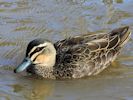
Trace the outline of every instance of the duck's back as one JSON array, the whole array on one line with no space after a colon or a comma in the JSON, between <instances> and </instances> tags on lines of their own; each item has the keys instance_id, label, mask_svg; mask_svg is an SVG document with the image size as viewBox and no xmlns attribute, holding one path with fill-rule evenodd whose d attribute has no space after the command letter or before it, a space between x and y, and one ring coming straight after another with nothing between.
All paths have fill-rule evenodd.
<instances>
[{"instance_id":1,"label":"duck's back","mask_svg":"<svg viewBox=\"0 0 133 100\"><path fill-rule=\"evenodd\" d=\"M114 30L111 32L107 34L104 33L96 34L91 35L87 34L66 39L58 42L54 44L57 51L56 62L55 66L54 67L54 73L57 78L79 78L85 76L95 75L99 73L109 65L117 56L118 55L121 48L125 42L126 41L128 40L130 32L129 34L129 32L128 27L124 27L122 28L121 28Z\"/></svg>"}]
</instances>

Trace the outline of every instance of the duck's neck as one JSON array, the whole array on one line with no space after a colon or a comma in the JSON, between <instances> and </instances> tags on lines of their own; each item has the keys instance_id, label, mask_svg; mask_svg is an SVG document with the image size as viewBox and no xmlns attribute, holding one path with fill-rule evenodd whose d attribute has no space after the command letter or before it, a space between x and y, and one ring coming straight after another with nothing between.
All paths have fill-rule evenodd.
<instances>
[{"instance_id":1,"label":"duck's neck","mask_svg":"<svg viewBox=\"0 0 133 100\"><path fill-rule=\"evenodd\" d=\"M55 65L56 61L56 50L53 44L50 45L49 43L49 49L47 51L47 55L45 54L47 58L44 62L43 64L45 64L43 66L49 67L53 67Z\"/></svg>"},{"instance_id":2,"label":"duck's neck","mask_svg":"<svg viewBox=\"0 0 133 100\"><path fill-rule=\"evenodd\" d=\"M53 73L53 65L52 67L48 67L47 65L47 67L43 66L35 66L35 74L36 74L43 77L44 78L55 79L55 77Z\"/></svg>"}]
</instances>

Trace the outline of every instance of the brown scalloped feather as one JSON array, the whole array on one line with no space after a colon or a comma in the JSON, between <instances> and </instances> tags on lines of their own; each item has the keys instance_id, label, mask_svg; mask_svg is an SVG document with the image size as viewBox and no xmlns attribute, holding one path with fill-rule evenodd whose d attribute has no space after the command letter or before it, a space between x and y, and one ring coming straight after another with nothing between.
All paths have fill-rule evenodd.
<instances>
[{"instance_id":1,"label":"brown scalloped feather","mask_svg":"<svg viewBox=\"0 0 133 100\"><path fill-rule=\"evenodd\" d=\"M60 41L54 44L57 51L57 57L55 68L55 74L56 78L79 78L85 76L95 75L99 73L109 65L116 58L119 53L121 49L121 48L129 38L130 34L129 29L129 27L123 27L114 30L109 33L103 33L95 34L91 35L87 34L79 36L71 37L67 39ZM59 73L56 73L57 72Z\"/></svg>"}]
</instances>

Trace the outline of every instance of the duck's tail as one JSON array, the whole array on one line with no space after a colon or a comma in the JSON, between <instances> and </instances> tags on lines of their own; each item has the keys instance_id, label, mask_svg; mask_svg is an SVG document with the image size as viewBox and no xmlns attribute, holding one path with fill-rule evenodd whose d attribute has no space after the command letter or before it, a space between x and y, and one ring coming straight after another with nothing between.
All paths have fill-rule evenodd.
<instances>
[{"instance_id":1,"label":"duck's tail","mask_svg":"<svg viewBox=\"0 0 133 100\"><path fill-rule=\"evenodd\" d=\"M116 34L119 38L120 39L119 46L123 46L126 42L127 44L127 42L130 38L131 32L129 28L129 26L125 26L125 27L118 28L113 30L113 31L110 32L110 36L115 36Z\"/></svg>"}]
</instances>

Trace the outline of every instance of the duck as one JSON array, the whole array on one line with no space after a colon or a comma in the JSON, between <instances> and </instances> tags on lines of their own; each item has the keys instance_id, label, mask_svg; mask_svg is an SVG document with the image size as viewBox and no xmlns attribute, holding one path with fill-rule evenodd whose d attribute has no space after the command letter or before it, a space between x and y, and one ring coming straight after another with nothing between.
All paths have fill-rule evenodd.
<instances>
[{"instance_id":1,"label":"duck","mask_svg":"<svg viewBox=\"0 0 133 100\"><path fill-rule=\"evenodd\" d=\"M106 33L84 34L72 37L67 38L53 43L50 41L46 39L38 38L40 39L35 39L30 42L27 47L26 54L24 59L20 65L14 69L14 72L17 73L21 72L25 70L26 70L27 73L30 73L46 79L72 79L93 76L98 74L108 67L117 57L124 46L130 38L131 33L128 25L123 27L117 28L111 31Z\"/></svg>"}]
</instances>

